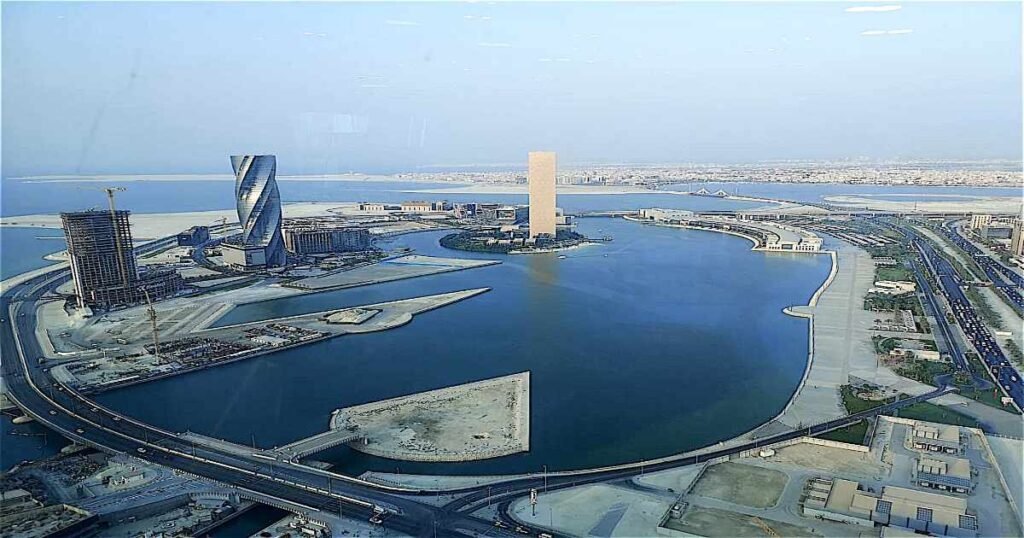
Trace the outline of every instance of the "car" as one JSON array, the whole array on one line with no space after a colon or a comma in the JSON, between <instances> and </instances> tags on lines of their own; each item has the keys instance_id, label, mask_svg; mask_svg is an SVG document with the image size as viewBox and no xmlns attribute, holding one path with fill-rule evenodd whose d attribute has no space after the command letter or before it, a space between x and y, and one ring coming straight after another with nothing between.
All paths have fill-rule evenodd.
<instances>
[{"instance_id":1,"label":"car","mask_svg":"<svg viewBox=\"0 0 1024 538\"><path fill-rule=\"evenodd\" d=\"M94 413L99 411L99 408L97 407L93 407L89 410L92 412L94 412Z\"/></svg>"},{"instance_id":2,"label":"car","mask_svg":"<svg viewBox=\"0 0 1024 538\"><path fill-rule=\"evenodd\" d=\"M502 521L498 519L497 518L494 522L494 526L500 528L507 528L507 525Z\"/></svg>"},{"instance_id":3,"label":"car","mask_svg":"<svg viewBox=\"0 0 1024 538\"><path fill-rule=\"evenodd\" d=\"M77 430L76 428L76 433L80 434L84 434L84 430L82 428L78 428Z\"/></svg>"},{"instance_id":4,"label":"car","mask_svg":"<svg viewBox=\"0 0 1024 538\"><path fill-rule=\"evenodd\" d=\"M117 422L121 420L119 416L114 416L113 419L113 421Z\"/></svg>"},{"instance_id":5,"label":"car","mask_svg":"<svg viewBox=\"0 0 1024 538\"><path fill-rule=\"evenodd\" d=\"M49 414L52 416L56 416L58 411L50 409Z\"/></svg>"},{"instance_id":6,"label":"car","mask_svg":"<svg viewBox=\"0 0 1024 538\"><path fill-rule=\"evenodd\" d=\"M147 452L146 448L142 447L138 447L137 450L140 454L144 454Z\"/></svg>"},{"instance_id":7,"label":"car","mask_svg":"<svg viewBox=\"0 0 1024 538\"><path fill-rule=\"evenodd\" d=\"M531 533L529 530L521 526L518 526L514 529L516 533L527 535Z\"/></svg>"},{"instance_id":8,"label":"car","mask_svg":"<svg viewBox=\"0 0 1024 538\"><path fill-rule=\"evenodd\" d=\"M382 519L377 515L376 514L370 518L369 522L375 525L378 525L382 523Z\"/></svg>"}]
</instances>

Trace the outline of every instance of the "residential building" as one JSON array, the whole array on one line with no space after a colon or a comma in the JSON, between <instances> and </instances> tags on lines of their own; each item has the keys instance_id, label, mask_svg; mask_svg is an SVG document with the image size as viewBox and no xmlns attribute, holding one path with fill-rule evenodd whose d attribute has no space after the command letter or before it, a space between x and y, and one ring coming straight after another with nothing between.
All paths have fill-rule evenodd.
<instances>
[{"instance_id":1,"label":"residential building","mask_svg":"<svg viewBox=\"0 0 1024 538\"><path fill-rule=\"evenodd\" d=\"M970 228L974 230L978 230L989 226L992 221L992 215L988 214L975 214L971 216L970 224Z\"/></svg>"},{"instance_id":2,"label":"residential building","mask_svg":"<svg viewBox=\"0 0 1024 538\"><path fill-rule=\"evenodd\" d=\"M357 251L370 249L371 239L369 231L365 228L347 227L338 227L334 228L284 228L284 242L286 250L299 255L318 254L334 252Z\"/></svg>"},{"instance_id":3,"label":"residential building","mask_svg":"<svg viewBox=\"0 0 1024 538\"><path fill-rule=\"evenodd\" d=\"M421 201L407 201L401 203L401 211L408 213L427 213L433 211L433 205L431 202Z\"/></svg>"},{"instance_id":4,"label":"residential building","mask_svg":"<svg viewBox=\"0 0 1024 538\"><path fill-rule=\"evenodd\" d=\"M1024 257L1024 219L1016 218L1012 223L1010 247L1010 252L1011 256Z\"/></svg>"}]
</instances>

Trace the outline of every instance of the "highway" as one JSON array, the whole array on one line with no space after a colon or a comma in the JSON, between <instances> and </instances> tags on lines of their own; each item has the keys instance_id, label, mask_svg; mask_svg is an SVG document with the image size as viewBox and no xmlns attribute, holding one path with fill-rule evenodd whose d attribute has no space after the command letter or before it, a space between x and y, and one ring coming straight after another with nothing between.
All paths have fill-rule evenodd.
<instances>
[{"instance_id":1,"label":"highway","mask_svg":"<svg viewBox=\"0 0 1024 538\"><path fill-rule=\"evenodd\" d=\"M445 510L471 512L489 504L499 504L514 498L528 495L531 489L551 491L588 484L628 479L644 472L654 472L704 463L807 436L815 436L844 427L879 414L888 413L909 405L929 400L955 391L955 388L946 386L928 393L891 402L874 408L798 430L792 431L753 441L737 446L708 452L685 458L613 469L602 469L569 474L559 473L508 481L492 484L488 487L477 487L475 491L444 505Z\"/></svg>"},{"instance_id":2,"label":"highway","mask_svg":"<svg viewBox=\"0 0 1024 538\"><path fill-rule=\"evenodd\" d=\"M912 231L905 230L938 282L940 290L950 307L950 311L968 341L974 348L985 365L1004 393L1010 397L1018 407L1024 407L1024 384L1019 373L1009 362L994 338L980 318L961 287L963 280L949 261L938 253L928 241ZM933 293L929 288L923 291L935 310L936 321L948 341L953 342L948 335L952 330L947 326L944 309L939 309Z\"/></svg>"},{"instance_id":3,"label":"highway","mask_svg":"<svg viewBox=\"0 0 1024 538\"><path fill-rule=\"evenodd\" d=\"M1024 286L1024 277L985 253L968 239L962 236L960 232L951 221L946 221L941 227L943 234L952 242L969 255L985 273L994 286L1009 299L1013 308L1019 313L1024 312L1024 296L1020 293Z\"/></svg>"},{"instance_id":4,"label":"highway","mask_svg":"<svg viewBox=\"0 0 1024 538\"><path fill-rule=\"evenodd\" d=\"M956 389L948 387L839 419L697 456L593 470L516 479L490 485L442 491L411 490L380 485L286 461L272 461L263 456L231 453L210 445L202 445L117 413L54 381L48 374L48 368L37 360L44 355L35 336L37 302L53 295L54 289L71 278L68 269L55 269L12 287L0 296L0 367L8 389L8 397L36 421L76 442L111 453L123 453L236 488L240 496L318 519L318 514L342 514L370 519L375 509L386 511L385 526L412 536L487 535L491 536L538 535L537 529L521 528L520 533L495 527L493 523L470 514L487 502L492 491L502 492L489 500L509 501L534 489L558 489L584 484L625 479L639 474L701 463L808 435L815 435L836 429L876 414L936 397ZM417 501L417 497L439 494L466 494L461 498L441 508ZM168 246L167 238L139 247L138 254Z\"/></svg>"}]
</instances>

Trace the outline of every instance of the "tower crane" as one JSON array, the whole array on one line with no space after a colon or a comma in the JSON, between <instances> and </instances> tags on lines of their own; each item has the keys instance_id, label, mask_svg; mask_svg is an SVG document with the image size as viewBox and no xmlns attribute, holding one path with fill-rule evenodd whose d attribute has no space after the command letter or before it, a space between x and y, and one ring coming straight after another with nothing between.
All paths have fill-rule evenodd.
<instances>
[{"instance_id":1,"label":"tower crane","mask_svg":"<svg viewBox=\"0 0 1024 538\"><path fill-rule=\"evenodd\" d=\"M153 355L159 355L159 337L157 321L157 315L150 298L148 291L144 288L142 288L148 306L146 311L152 327L152 335L154 348Z\"/></svg>"},{"instance_id":2,"label":"tower crane","mask_svg":"<svg viewBox=\"0 0 1024 538\"><path fill-rule=\"evenodd\" d=\"M115 198L115 193L125 191L126 187L90 187L104 191L108 199L108 204L115 243L118 255L117 260L119 272L122 280L122 283L126 291L129 289L129 279L125 265L125 253L120 229L117 225L116 217Z\"/></svg>"}]
</instances>

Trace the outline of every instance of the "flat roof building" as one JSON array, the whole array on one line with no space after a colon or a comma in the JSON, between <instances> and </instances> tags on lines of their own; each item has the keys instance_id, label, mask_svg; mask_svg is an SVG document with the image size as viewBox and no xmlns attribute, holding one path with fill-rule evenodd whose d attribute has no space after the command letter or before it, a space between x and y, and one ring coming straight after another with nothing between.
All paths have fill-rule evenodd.
<instances>
[{"instance_id":1,"label":"flat roof building","mask_svg":"<svg viewBox=\"0 0 1024 538\"><path fill-rule=\"evenodd\" d=\"M962 454L963 449L960 440L960 434L958 426L948 425L938 425L916 424L913 429L912 443L915 449L952 454Z\"/></svg>"},{"instance_id":2,"label":"flat roof building","mask_svg":"<svg viewBox=\"0 0 1024 538\"><path fill-rule=\"evenodd\" d=\"M197 246L210 240L209 228L206 226L193 226L177 235L177 244L180 246Z\"/></svg>"},{"instance_id":3,"label":"flat roof building","mask_svg":"<svg viewBox=\"0 0 1024 538\"><path fill-rule=\"evenodd\" d=\"M528 176L529 200L529 235L531 239L543 235L555 237L556 233L556 182L557 160L555 152L546 152L538 151L529 153Z\"/></svg>"},{"instance_id":4,"label":"flat roof building","mask_svg":"<svg viewBox=\"0 0 1024 538\"><path fill-rule=\"evenodd\" d=\"M966 500L957 497L890 486L883 487L881 495L861 490L858 483L850 480L817 478L811 480L805 490L804 515L840 522L872 527L876 524L943 536L964 537L978 537L978 528L976 516L969 513Z\"/></svg>"},{"instance_id":5,"label":"flat roof building","mask_svg":"<svg viewBox=\"0 0 1024 538\"><path fill-rule=\"evenodd\" d=\"M928 456L922 456L917 460L916 471L916 480L919 485L936 489L964 494L969 494L972 490L972 477L970 461L962 458L956 458L948 461Z\"/></svg>"},{"instance_id":6,"label":"flat roof building","mask_svg":"<svg viewBox=\"0 0 1024 538\"><path fill-rule=\"evenodd\" d=\"M284 242L286 250L298 255L319 254L335 252L362 251L371 247L371 240L369 231L365 228L347 227L337 227L333 228L284 228Z\"/></svg>"},{"instance_id":7,"label":"flat roof building","mask_svg":"<svg viewBox=\"0 0 1024 538\"><path fill-rule=\"evenodd\" d=\"M983 228L988 226L992 221L992 215L988 214L975 214L971 216L970 224L970 228L975 230Z\"/></svg>"}]
</instances>

